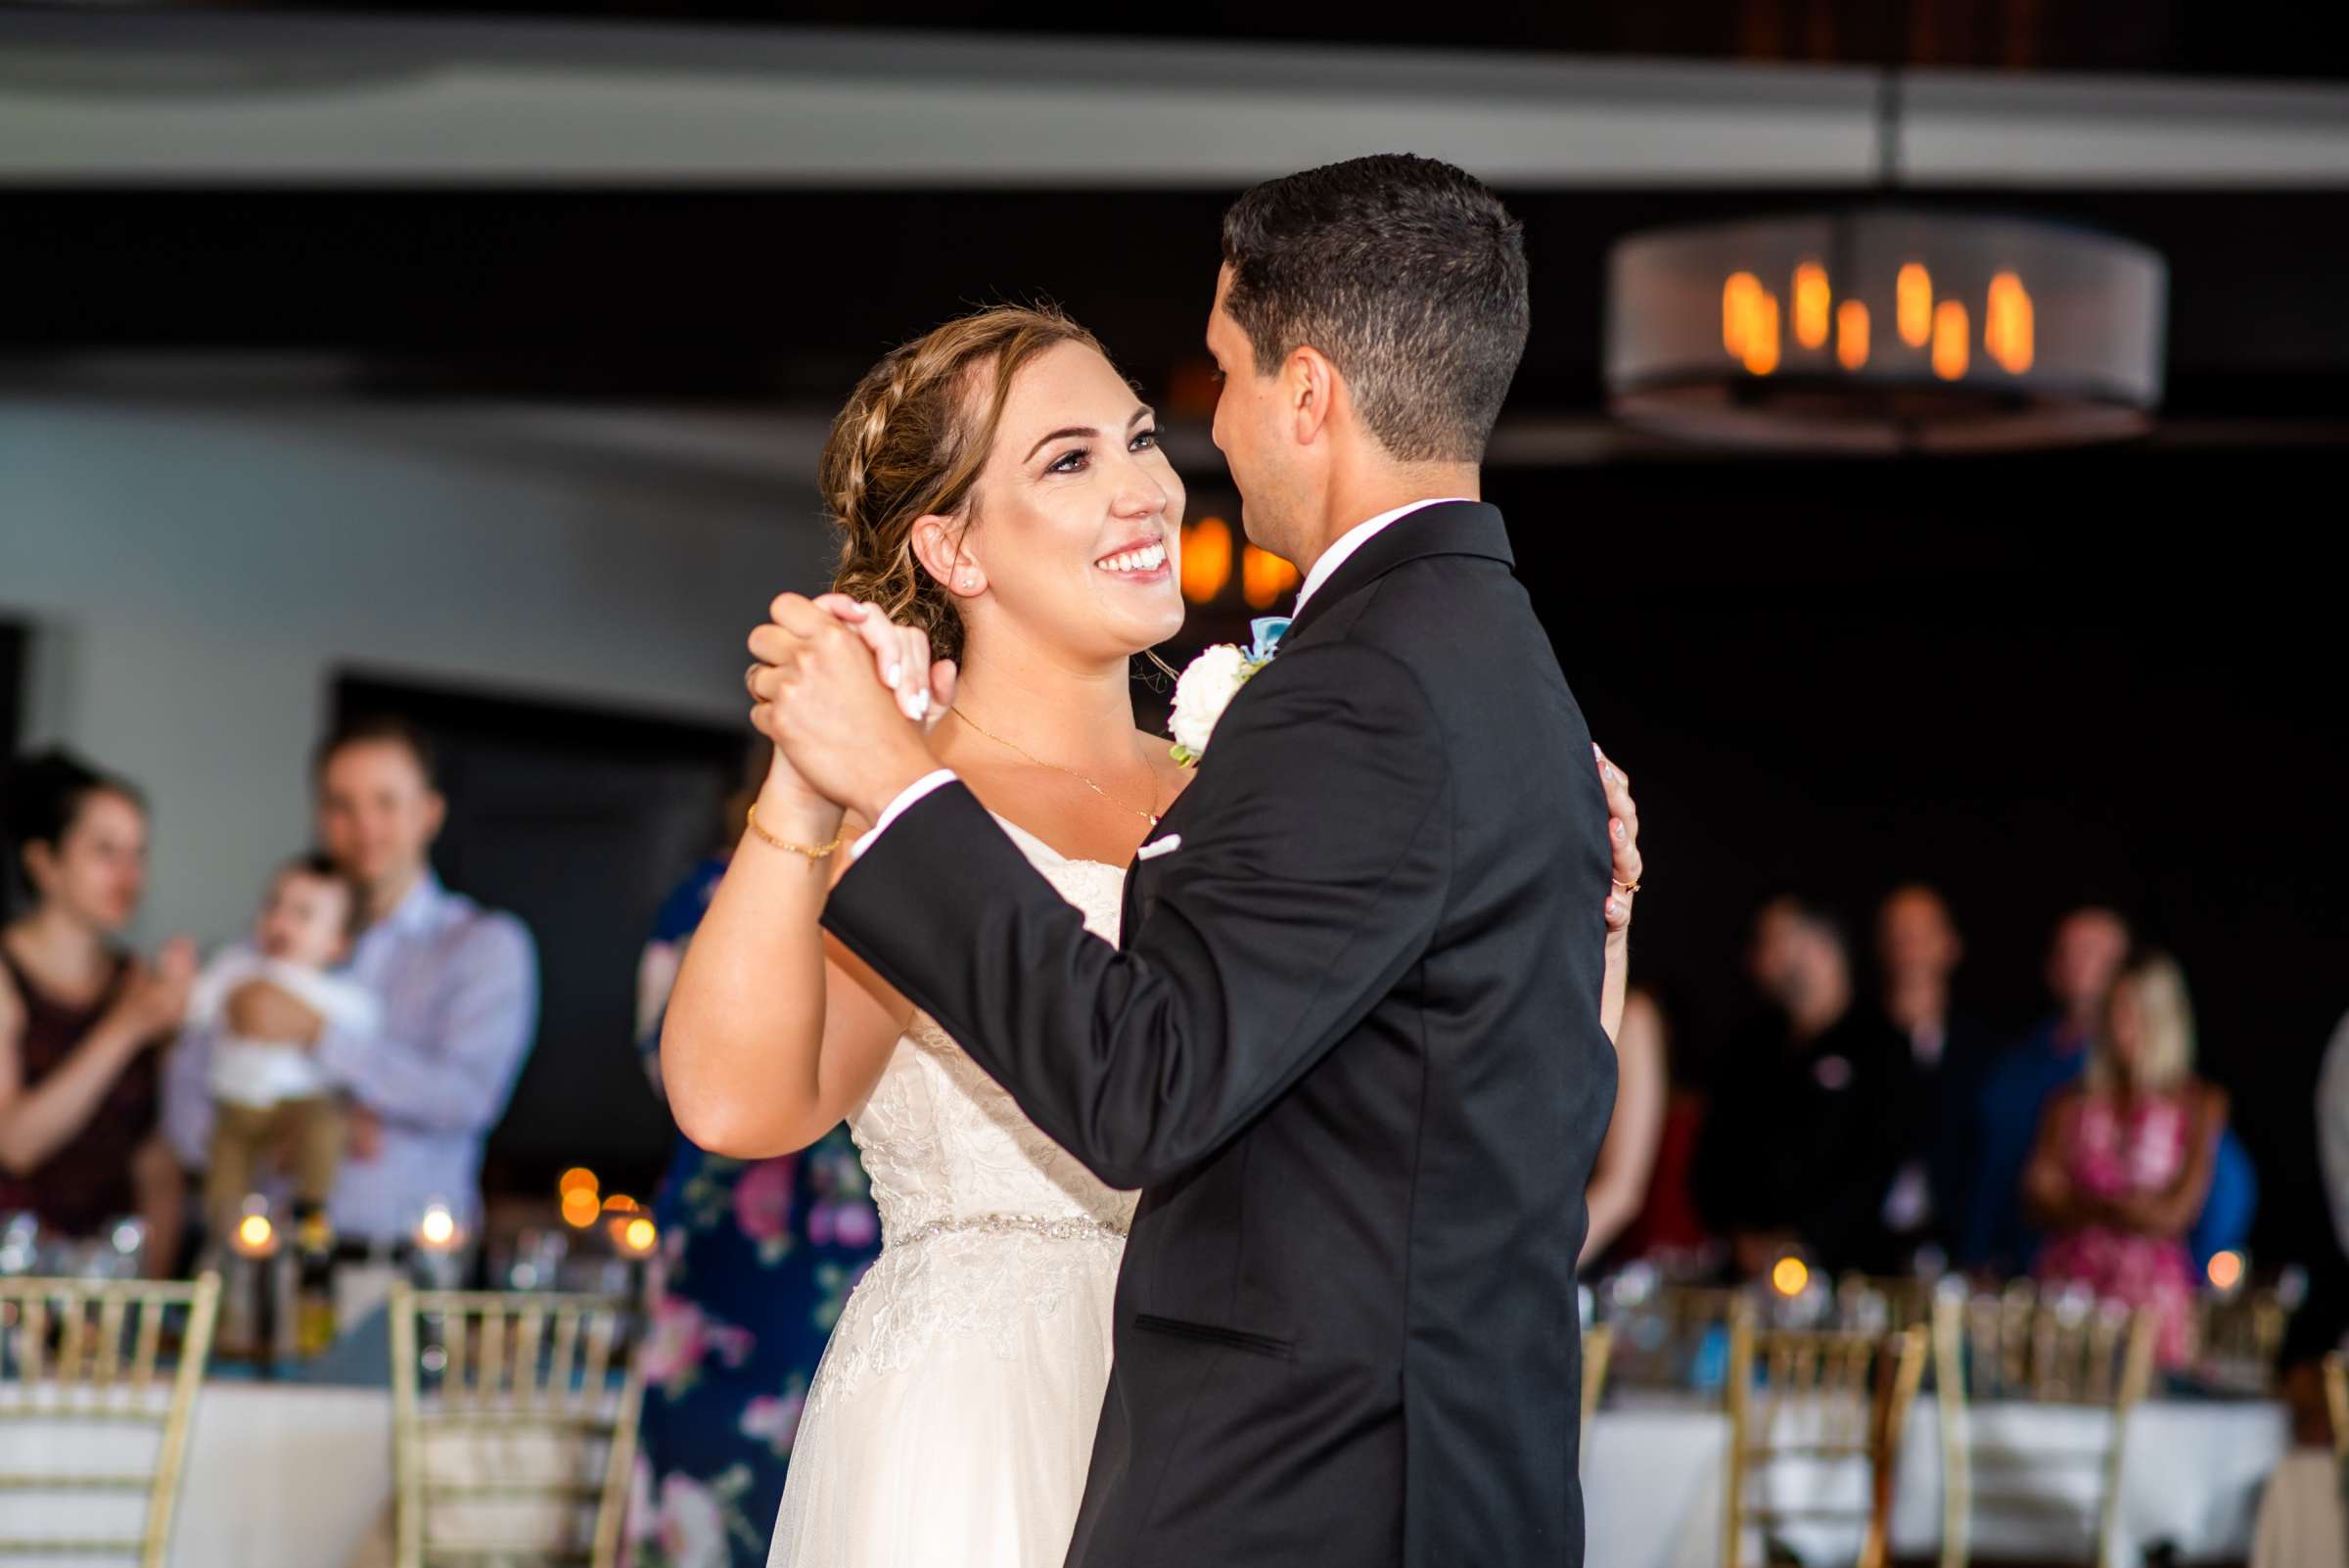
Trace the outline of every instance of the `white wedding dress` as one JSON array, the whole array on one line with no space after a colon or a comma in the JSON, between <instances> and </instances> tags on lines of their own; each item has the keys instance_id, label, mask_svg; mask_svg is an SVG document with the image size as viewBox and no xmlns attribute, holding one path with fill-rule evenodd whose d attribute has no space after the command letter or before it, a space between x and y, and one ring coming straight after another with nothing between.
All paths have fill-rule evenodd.
<instances>
[{"instance_id":1,"label":"white wedding dress","mask_svg":"<svg viewBox=\"0 0 2349 1568\"><path fill-rule=\"evenodd\" d=\"M1110 1365L1113 1290L1135 1197L1107 1187L1046 1137L933 1021L918 1012L869 1097L849 1119L882 1217L884 1250L847 1302L805 1403L770 1552L769 1568L1060 1568L1075 1523ZM1008 822L1004 828L1098 937L1117 941L1125 871L1102 863L1068 859Z\"/></svg>"}]
</instances>

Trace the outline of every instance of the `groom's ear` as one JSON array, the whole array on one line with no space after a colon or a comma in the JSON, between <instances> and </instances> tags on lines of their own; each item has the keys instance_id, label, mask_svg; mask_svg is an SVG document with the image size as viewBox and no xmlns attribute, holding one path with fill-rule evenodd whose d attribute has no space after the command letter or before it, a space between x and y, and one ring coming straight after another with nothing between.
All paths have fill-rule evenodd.
<instances>
[{"instance_id":1,"label":"groom's ear","mask_svg":"<svg viewBox=\"0 0 2349 1568\"><path fill-rule=\"evenodd\" d=\"M1292 421L1294 438L1300 445L1310 445L1319 438L1333 412L1340 391L1340 379L1334 364L1317 349L1308 345L1293 349L1282 368L1282 390Z\"/></svg>"},{"instance_id":2,"label":"groom's ear","mask_svg":"<svg viewBox=\"0 0 2349 1568\"><path fill-rule=\"evenodd\" d=\"M953 596L967 598L983 592L987 584L986 572L964 547L967 529L951 518L942 515L927 515L915 521L911 532L911 545L919 566Z\"/></svg>"}]
</instances>

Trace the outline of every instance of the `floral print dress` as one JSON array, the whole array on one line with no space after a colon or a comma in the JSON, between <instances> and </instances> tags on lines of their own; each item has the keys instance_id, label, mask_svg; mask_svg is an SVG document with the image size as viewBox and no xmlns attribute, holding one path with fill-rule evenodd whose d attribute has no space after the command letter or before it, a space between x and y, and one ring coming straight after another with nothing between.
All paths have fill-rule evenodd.
<instances>
[{"instance_id":1,"label":"floral print dress","mask_svg":"<svg viewBox=\"0 0 2349 1568\"><path fill-rule=\"evenodd\" d=\"M749 1163L707 1154L681 1136L654 1211L663 1235L663 1263L644 1358L647 1387L629 1535L633 1568L757 1568L764 1563L804 1398L849 1292L878 1253L880 1223L855 1148L843 1127L801 1154ZM660 909L644 966L652 998L663 999L686 941L697 927L726 864L716 857L700 864ZM658 1049L660 1009L654 1005L639 1039L647 1053Z\"/></svg>"},{"instance_id":2,"label":"floral print dress","mask_svg":"<svg viewBox=\"0 0 2349 1568\"><path fill-rule=\"evenodd\" d=\"M2167 1369L2183 1365L2188 1359L2193 1273L2184 1238L2158 1236L2090 1225L2052 1238L2041 1251L2036 1271L2044 1281L2086 1285L2101 1300L2152 1309L2156 1322L2156 1360ZM2080 1102L2065 1154L2066 1173L2078 1192L2108 1200L2161 1192L2174 1185L2186 1166L2194 1119L2194 1104L2188 1094L2141 1097L2124 1111L2110 1095L2091 1094Z\"/></svg>"}]
</instances>

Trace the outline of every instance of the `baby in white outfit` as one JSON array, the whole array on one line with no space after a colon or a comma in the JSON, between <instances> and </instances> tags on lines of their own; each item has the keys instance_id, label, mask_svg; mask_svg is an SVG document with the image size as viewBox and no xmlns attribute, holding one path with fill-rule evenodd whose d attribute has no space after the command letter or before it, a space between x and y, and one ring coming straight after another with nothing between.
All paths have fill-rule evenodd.
<instances>
[{"instance_id":1,"label":"baby in white outfit","mask_svg":"<svg viewBox=\"0 0 2349 1568\"><path fill-rule=\"evenodd\" d=\"M323 1212L342 1156L345 1121L331 1085L307 1043L258 1039L228 1034L217 1039L207 1078L216 1112L206 1182L206 1212L216 1235L227 1235L236 1223L259 1164L280 1148L291 1148L296 1220L307 1222ZM321 855L304 855L280 868L256 921L253 941L224 949L201 973L190 996L189 1023L201 1027L218 1022L228 998L249 982L266 981L300 1000L332 1025L363 1033L379 1027L380 1003L366 988L327 970L347 958L365 910L358 887Z\"/></svg>"}]
</instances>

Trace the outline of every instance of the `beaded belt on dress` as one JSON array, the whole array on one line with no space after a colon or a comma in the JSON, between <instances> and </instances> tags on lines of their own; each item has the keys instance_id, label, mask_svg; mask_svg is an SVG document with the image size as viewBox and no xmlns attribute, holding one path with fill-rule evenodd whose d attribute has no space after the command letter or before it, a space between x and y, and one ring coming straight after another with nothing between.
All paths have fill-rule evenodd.
<instances>
[{"instance_id":1,"label":"beaded belt on dress","mask_svg":"<svg viewBox=\"0 0 2349 1568\"><path fill-rule=\"evenodd\" d=\"M985 1215L931 1221L900 1238L891 1238L891 1245L912 1245L950 1233L1031 1234L1053 1240L1075 1240L1100 1238L1125 1239L1128 1233L1126 1228L1088 1218L1047 1218L1018 1214L990 1213Z\"/></svg>"}]
</instances>

